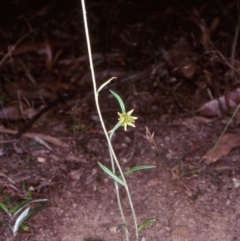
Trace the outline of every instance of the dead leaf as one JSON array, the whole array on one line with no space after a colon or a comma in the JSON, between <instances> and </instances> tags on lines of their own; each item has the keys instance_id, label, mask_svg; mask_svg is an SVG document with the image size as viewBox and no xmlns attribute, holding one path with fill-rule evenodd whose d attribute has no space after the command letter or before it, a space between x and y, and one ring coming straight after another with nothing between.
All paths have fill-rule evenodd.
<instances>
[{"instance_id":1,"label":"dead leaf","mask_svg":"<svg viewBox=\"0 0 240 241\"><path fill-rule=\"evenodd\" d=\"M35 139L36 137L53 144L57 146L64 147L68 147L68 144L55 137L38 133L33 133L27 132L29 133L24 133L23 136L28 138ZM15 130L7 129L2 126L0 126L0 133L13 134L13 135L17 133L17 131Z\"/></svg>"},{"instance_id":2,"label":"dead leaf","mask_svg":"<svg viewBox=\"0 0 240 241\"><path fill-rule=\"evenodd\" d=\"M74 180L79 180L82 175L84 171L83 172L83 168L80 168L76 170L72 170L69 174L69 177Z\"/></svg>"},{"instance_id":3,"label":"dead leaf","mask_svg":"<svg viewBox=\"0 0 240 241\"><path fill-rule=\"evenodd\" d=\"M205 20L200 17L199 14L198 10L194 8L193 11L193 15L191 17L193 21L198 26L202 33L202 36L200 37L200 41L205 50L209 50L211 48L212 44L210 32L210 29L208 28L206 23ZM214 30L214 26L212 26L213 29L211 30Z\"/></svg>"},{"instance_id":4,"label":"dead leaf","mask_svg":"<svg viewBox=\"0 0 240 241\"><path fill-rule=\"evenodd\" d=\"M19 118L20 114L20 110L15 106L9 106L11 107L2 108L4 109L0 110L0 119L10 120L14 120Z\"/></svg>"},{"instance_id":5,"label":"dead leaf","mask_svg":"<svg viewBox=\"0 0 240 241\"><path fill-rule=\"evenodd\" d=\"M196 67L196 54L193 50L191 46L184 37L181 37L172 47L168 52L162 48L162 52L163 56L170 67L174 69L174 71L178 71L180 74L189 79L193 79L192 78L195 73Z\"/></svg>"},{"instance_id":6,"label":"dead leaf","mask_svg":"<svg viewBox=\"0 0 240 241\"><path fill-rule=\"evenodd\" d=\"M197 112L201 114L201 115L215 117L213 116L218 116L218 117L222 116L223 113L226 113L236 108L238 104L240 101L240 88L237 89L232 91L227 91L225 95L220 97L220 98L212 100L202 105L197 111Z\"/></svg>"},{"instance_id":7,"label":"dead leaf","mask_svg":"<svg viewBox=\"0 0 240 241\"><path fill-rule=\"evenodd\" d=\"M24 133L23 136L29 138L34 139L36 136L44 140L57 146L64 147L68 147L68 144L55 137L48 135L41 134L37 133Z\"/></svg>"},{"instance_id":8,"label":"dead leaf","mask_svg":"<svg viewBox=\"0 0 240 241\"><path fill-rule=\"evenodd\" d=\"M38 136L35 136L33 139L40 144L46 147L46 150L47 148L50 152L51 151L51 147L42 139Z\"/></svg>"},{"instance_id":9,"label":"dead leaf","mask_svg":"<svg viewBox=\"0 0 240 241\"><path fill-rule=\"evenodd\" d=\"M49 71L52 70L52 59L53 55L52 53L52 49L48 41L46 39L45 41L45 48L46 60L45 65L46 63L46 67Z\"/></svg>"},{"instance_id":10,"label":"dead leaf","mask_svg":"<svg viewBox=\"0 0 240 241\"><path fill-rule=\"evenodd\" d=\"M120 79L126 76L126 72L120 69L109 69L107 70L103 70L105 71L99 70L101 71L96 71L95 76L96 74L96 79L98 79L98 81L105 81L113 77L113 76L119 79ZM86 73L81 79L81 83L84 84L84 83L88 83L91 78L91 73Z\"/></svg>"},{"instance_id":11,"label":"dead leaf","mask_svg":"<svg viewBox=\"0 0 240 241\"><path fill-rule=\"evenodd\" d=\"M240 136L235 134L229 133L225 133L220 140L218 144L215 148L210 150L204 155L203 159L205 159L205 163L210 164L215 162L220 158L223 156L227 155L233 148L240 146Z\"/></svg>"},{"instance_id":12,"label":"dead leaf","mask_svg":"<svg viewBox=\"0 0 240 241\"><path fill-rule=\"evenodd\" d=\"M45 99L43 100L48 100L53 98L53 93L47 89L43 86L42 88L42 83L40 84L38 89L36 89L36 87L28 85L26 81L17 80L17 84L11 81L8 81L5 85L6 90L8 90L8 95L11 96L12 99L18 99L21 97L26 103L26 100L32 99L36 100L40 100Z\"/></svg>"},{"instance_id":13,"label":"dead leaf","mask_svg":"<svg viewBox=\"0 0 240 241\"><path fill-rule=\"evenodd\" d=\"M180 70L184 76L185 77L189 79L191 79L195 73L196 67L197 66L193 63L192 63L185 65L180 68Z\"/></svg>"},{"instance_id":14,"label":"dead leaf","mask_svg":"<svg viewBox=\"0 0 240 241\"><path fill-rule=\"evenodd\" d=\"M41 52L45 47L45 43L43 42L39 42L37 43L32 44L26 43L28 44L23 44L14 49L12 52L13 55L18 55L34 52L42 53Z\"/></svg>"},{"instance_id":15,"label":"dead leaf","mask_svg":"<svg viewBox=\"0 0 240 241\"><path fill-rule=\"evenodd\" d=\"M31 107L29 108L23 109L20 104L22 103L20 101L19 104L21 108L19 108L16 106L11 106L4 108L1 110L0 111L0 119L9 120L27 119L30 119L34 117L44 106L40 106L40 108L36 109Z\"/></svg>"}]
</instances>

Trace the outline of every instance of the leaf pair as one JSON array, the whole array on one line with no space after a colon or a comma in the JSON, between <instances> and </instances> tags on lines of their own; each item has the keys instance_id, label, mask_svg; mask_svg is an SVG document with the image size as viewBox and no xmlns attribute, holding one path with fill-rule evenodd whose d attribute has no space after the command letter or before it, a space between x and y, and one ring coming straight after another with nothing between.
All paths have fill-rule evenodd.
<instances>
[{"instance_id":1,"label":"leaf pair","mask_svg":"<svg viewBox=\"0 0 240 241\"><path fill-rule=\"evenodd\" d=\"M108 175L115 181L123 186L125 186L125 184L120 177L115 174L109 169L105 166L99 162L98 163L99 165L104 172ZM143 165L139 166L133 167L125 171L124 174L127 174L135 171L144 170L152 168L155 168L155 166L151 165Z\"/></svg>"},{"instance_id":2,"label":"leaf pair","mask_svg":"<svg viewBox=\"0 0 240 241\"><path fill-rule=\"evenodd\" d=\"M28 231L29 229L30 228L26 225L24 225L24 221L35 214L39 211L43 209L47 204L47 203L40 205L30 210L30 207L28 207L23 211L24 208L32 203L41 202L46 202L49 200L45 199L41 199L33 200L28 199L17 203L10 209L8 209L4 202L0 202L0 209L2 209L9 217L11 219L15 218L21 211L23 212L19 215L15 221L13 227L8 221L4 220L0 220L0 224L8 226L12 231L15 236L20 227L23 231Z\"/></svg>"}]
</instances>

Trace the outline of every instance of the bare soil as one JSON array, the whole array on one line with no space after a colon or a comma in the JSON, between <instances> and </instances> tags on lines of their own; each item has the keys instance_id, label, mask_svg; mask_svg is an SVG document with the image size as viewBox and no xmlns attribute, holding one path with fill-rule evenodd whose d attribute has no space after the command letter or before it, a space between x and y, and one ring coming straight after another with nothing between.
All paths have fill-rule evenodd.
<instances>
[{"instance_id":1,"label":"bare soil","mask_svg":"<svg viewBox=\"0 0 240 241\"><path fill-rule=\"evenodd\" d=\"M234 151L217 165L205 167L203 163L199 163L203 155L214 142L215 138L220 132L223 127L219 122L216 129L216 121L206 124L194 118L184 118L171 123L163 123L161 120L147 123L150 130L154 131L156 144L167 149L166 155L167 159L163 161L150 146L146 139L144 126L138 126L127 133L120 131L114 142L122 164L126 168L141 164L151 164L156 165L155 169L129 174L128 180L139 222L151 217L156 218L156 222L151 226L144 229L140 235L148 240L172 240L176 241L185 240L213 241L228 240L239 240L240 235L239 224L240 207L239 188L233 183L233 178L240 180L239 167L239 150ZM1 158L1 166L2 172L17 183L24 180L36 190L36 197L48 198L51 205L27 221L30 227L30 232L19 232L14 239L9 229L2 226L0 240L54 240L76 241L81 240L124 240L124 232L114 233L116 226L121 223L112 181L101 171L95 162L99 161L109 166L107 147L101 133L96 136L86 132L83 138L67 138L71 147L62 149L56 147L50 152L41 147L29 150L28 157L21 154ZM130 226L131 215L125 193L122 190L121 195ZM83 142L88 149L88 153L81 148L76 148L79 142ZM46 159L42 164L36 160L42 156ZM2 177L1 182L8 183ZM190 167L197 172L191 172ZM130 240L135 240L133 235Z\"/></svg>"}]
</instances>

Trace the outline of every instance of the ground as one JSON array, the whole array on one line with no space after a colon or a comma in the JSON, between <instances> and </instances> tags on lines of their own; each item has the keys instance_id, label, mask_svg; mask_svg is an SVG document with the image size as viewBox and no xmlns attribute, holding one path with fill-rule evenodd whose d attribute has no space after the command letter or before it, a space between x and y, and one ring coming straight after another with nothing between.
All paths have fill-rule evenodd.
<instances>
[{"instance_id":1,"label":"ground","mask_svg":"<svg viewBox=\"0 0 240 241\"><path fill-rule=\"evenodd\" d=\"M97 9L94 4L89 6L88 13L93 39L93 57L95 62L98 85L108 78L114 76L119 77L100 93L99 100L108 131L116 124L120 109L117 102L109 92L111 88L122 96L128 110L134 109L133 115L138 117L135 128L129 126L126 132L121 127L113 137L113 146L124 170L142 164L155 165L155 168L126 174L139 224L149 218L155 218L155 222L141 231L139 237L149 241L240 241L240 183L239 144L235 144L227 153L213 160L206 160L207 153L216 143L231 117L231 96L237 85L239 78L238 65L232 78L229 66L219 55L229 56L235 28L231 32L227 31L226 20L222 25L212 26L214 22L225 20L222 13L213 2L182 6L176 1L163 4L158 12L153 2L136 5L131 2L123 3L117 0L117 5L110 4L101 0ZM26 191L30 190L34 199L48 199L48 206L25 221L30 231L19 231L15 237L7 226L0 226L0 241L119 241L125 240L124 231L116 232L116 227L122 222L117 203L113 181L99 168L98 161L110 168L110 161L107 143L100 125L95 106L85 47L84 33L78 11L80 7L75 2L66 7L62 1L60 7L54 2L40 6L22 7L28 27L32 25L34 32L26 39L1 61L2 82L1 99L2 109L0 113L2 145L0 175L0 198L4 201L4 192L20 198L26 197ZM17 20L2 19L1 31L5 37L1 47L5 50L7 46L20 39L20 35L27 32L17 11ZM207 112L203 107L204 103L210 103L207 93L211 92L214 99L224 95L230 112L221 108ZM131 232L130 241L135 240L131 213L124 188L120 188L120 194L127 219L127 225ZM54 103L57 98L57 103L27 128L23 132L20 137L13 136L15 130L20 130L25 123L48 104ZM238 135L239 131L238 122L229 124L227 132ZM230 15L238 3L233 1L222 6ZM4 212L0 212L0 219L10 220ZM152 143L147 134L147 130L154 135ZM62 13L63 5L66 9L67 15ZM103 12L98 9L104 10L107 5L110 10ZM240 52L236 50L236 63ZM17 32L10 32L10 25ZM38 55L43 49L45 54ZM41 15L42 8L46 12ZM158 28L158 24L165 27ZM109 29L105 33L106 25ZM220 37L225 39L219 42Z\"/></svg>"}]
</instances>

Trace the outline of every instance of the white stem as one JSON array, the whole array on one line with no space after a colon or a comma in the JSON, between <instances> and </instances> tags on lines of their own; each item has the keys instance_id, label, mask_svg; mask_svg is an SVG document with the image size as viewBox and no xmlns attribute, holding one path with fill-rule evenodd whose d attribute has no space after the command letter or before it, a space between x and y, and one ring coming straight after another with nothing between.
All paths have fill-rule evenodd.
<instances>
[{"instance_id":1,"label":"white stem","mask_svg":"<svg viewBox=\"0 0 240 241\"><path fill-rule=\"evenodd\" d=\"M133 205L133 204L128 186L122 170L114 151L111 142L102 117L101 112L99 105L98 98L98 91L97 91L95 75L92 57L92 55L88 27L87 23L86 12L85 1L81 0L82 6L83 15L85 32L87 44L88 53L90 65L91 74L92 78L94 92L95 102L100 122L102 126L105 136L106 139L113 158L118 168L123 181L125 184L125 188L129 201L134 221L135 229L136 240L138 240L138 234L137 229L138 229L137 225L137 221L135 211Z\"/></svg>"}]
</instances>

